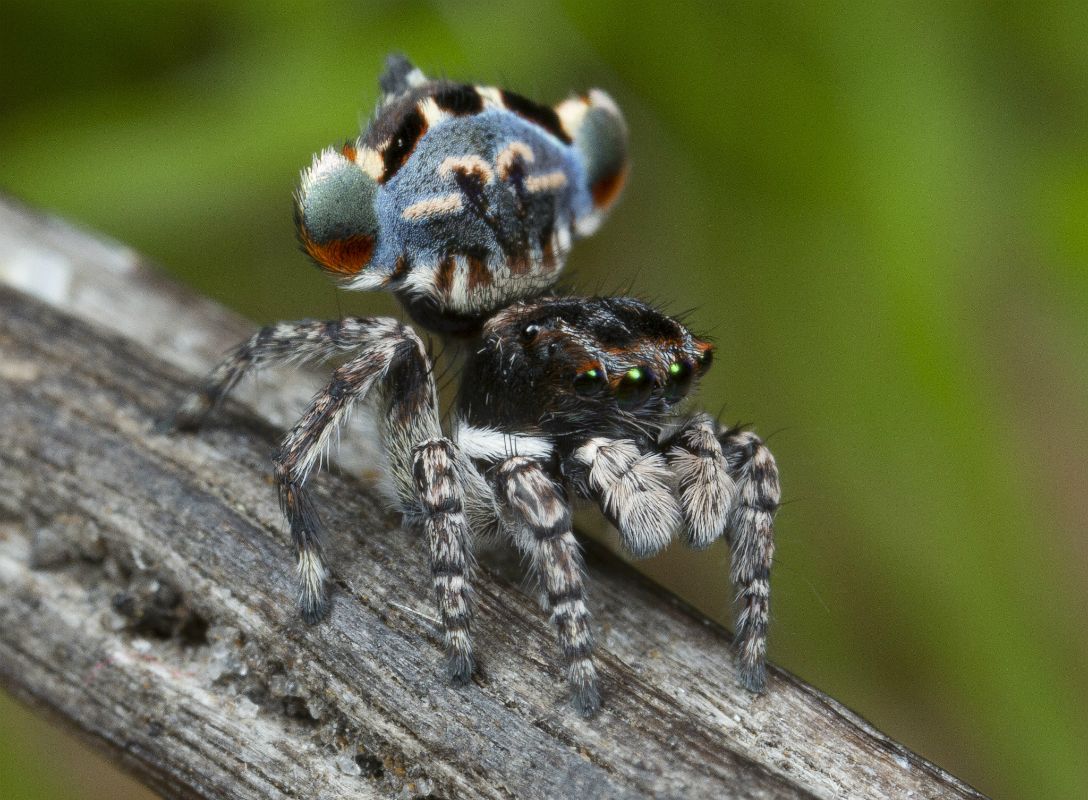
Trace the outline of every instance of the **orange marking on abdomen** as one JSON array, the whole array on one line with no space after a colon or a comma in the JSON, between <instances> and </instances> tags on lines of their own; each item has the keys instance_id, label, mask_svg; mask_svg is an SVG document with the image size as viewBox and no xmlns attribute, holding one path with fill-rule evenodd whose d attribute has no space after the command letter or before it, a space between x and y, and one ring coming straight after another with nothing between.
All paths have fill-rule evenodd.
<instances>
[{"instance_id":1,"label":"orange marking on abdomen","mask_svg":"<svg viewBox=\"0 0 1088 800\"><path fill-rule=\"evenodd\" d=\"M326 270L339 275L356 275L370 262L375 246L375 238L368 236L355 236L345 239L332 240L324 243L317 243L304 234L303 243L308 254Z\"/></svg>"},{"instance_id":2,"label":"orange marking on abdomen","mask_svg":"<svg viewBox=\"0 0 1088 800\"><path fill-rule=\"evenodd\" d=\"M627 172L627 166L625 166L613 174L600 179L592 185L591 191L595 207L599 209L604 209L608 207L615 201L626 182Z\"/></svg>"},{"instance_id":3,"label":"orange marking on abdomen","mask_svg":"<svg viewBox=\"0 0 1088 800\"><path fill-rule=\"evenodd\" d=\"M436 266L435 281L435 288L442 296L449 297L452 290L454 275L456 268L456 262L454 256L448 255Z\"/></svg>"},{"instance_id":4,"label":"orange marking on abdomen","mask_svg":"<svg viewBox=\"0 0 1088 800\"><path fill-rule=\"evenodd\" d=\"M484 260L474 255L467 255L466 259L468 267L468 271L467 286L470 291L482 286L490 286L493 282L493 277L489 268Z\"/></svg>"}]
</instances>

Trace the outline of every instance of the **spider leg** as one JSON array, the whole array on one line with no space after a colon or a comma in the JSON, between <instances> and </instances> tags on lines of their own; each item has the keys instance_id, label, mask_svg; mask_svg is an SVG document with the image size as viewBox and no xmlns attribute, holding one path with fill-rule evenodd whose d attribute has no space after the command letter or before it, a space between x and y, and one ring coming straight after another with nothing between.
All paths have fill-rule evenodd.
<instances>
[{"instance_id":1,"label":"spider leg","mask_svg":"<svg viewBox=\"0 0 1088 800\"><path fill-rule=\"evenodd\" d=\"M633 440L621 439L593 438L577 449L567 465L571 478L587 494L597 498L604 514L618 529L624 546L636 557L647 557L659 551L669 543L674 532L682 524L681 512L671 488L673 479L664 456L658 452L642 453Z\"/></svg>"},{"instance_id":2,"label":"spider leg","mask_svg":"<svg viewBox=\"0 0 1088 800\"><path fill-rule=\"evenodd\" d=\"M685 522L687 543L693 548L700 549L707 547L725 533L733 503L736 487L716 435L716 423L708 414L699 414L686 422L667 442L667 456L669 467L677 478L679 499Z\"/></svg>"},{"instance_id":3,"label":"spider leg","mask_svg":"<svg viewBox=\"0 0 1088 800\"><path fill-rule=\"evenodd\" d=\"M536 462L524 457L516 456L503 461L497 472L497 486L501 497L513 514L517 526L515 540L519 548L530 557L533 572L540 580L552 621L556 627L561 650L566 662L568 680L573 692L574 703L581 714L591 717L600 708L600 699L596 671L592 658L594 643L586 604L581 553L572 531L571 512L561 489Z\"/></svg>"},{"instance_id":4,"label":"spider leg","mask_svg":"<svg viewBox=\"0 0 1088 800\"><path fill-rule=\"evenodd\" d=\"M281 322L266 326L230 352L213 369L198 389L185 398L171 416L159 425L164 432L198 429L246 374L262 367L277 363L296 363L324 361L338 354L355 351L374 337L374 324L382 320L362 318L348 318L337 321L317 321Z\"/></svg>"},{"instance_id":5,"label":"spider leg","mask_svg":"<svg viewBox=\"0 0 1088 800\"><path fill-rule=\"evenodd\" d=\"M765 662L767 631L769 620L769 580L774 551L773 518L780 501L779 475L774 457L757 435L737 428L720 431L717 436L730 475L737 485L736 503L731 513L728 527L731 550L731 579L742 603L736 626L736 640L742 684L751 691L760 692L765 686Z\"/></svg>"},{"instance_id":6,"label":"spider leg","mask_svg":"<svg viewBox=\"0 0 1088 800\"><path fill-rule=\"evenodd\" d=\"M346 420L354 404L372 392L379 397L381 431L389 456L389 469L395 501L409 519L421 521L431 543L431 559L452 679L465 680L472 674L473 662L469 635L467 527L462 482L453 466L456 459L451 442L442 438L434 382L423 344L411 329L389 318L348 318L340 321L283 323L267 326L230 353L211 373L200 388L183 401L170 424L175 429L197 428L247 372L274 362L324 361L340 353L358 351L358 355L334 371L331 381L313 400L274 456L276 480L283 511L289 522L298 560L298 603L304 620L314 623L328 612L327 571L320 519L304 483L336 430ZM481 478L469 484L475 506L483 506L479 499Z\"/></svg>"},{"instance_id":7,"label":"spider leg","mask_svg":"<svg viewBox=\"0 0 1088 800\"><path fill-rule=\"evenodd\" d=\"M282 509L289 522L298 557L299 607L305 621L312 623L324 617L328 609L326 582L327 567L322 545L321 523L305 485L308 476L333 434L349 414L355 402L367 395L376 382L385 377L396 361L402 360L418 339L393 319L370 320L370 335L360 354L335 370L329 384L315 396L299 421L287 435L274 456L275 474Z\"/></svg>"},{"instance_id":8,"label":"spider leg","mask_svg":"<svg viewBox=\"0 0 1088 800\"><path fill-rule=\"evenodd\" d=\"M465 493L458 471L457 453L452 442L443 438L424 442L415 449L413 460L413 476L423 514L423 526L428 538L430 550L430 563L437 605L441 618L450 680L458 684L467 682L475 669L470 634L472 610L468 576L471 566L469 546L470 532L466 516Z\"/></svg>"},{"instance_id":9,"label":"spider leg","mask_svg":"<svg viewBox=\"0 0 1088 800\"><path fill-rule=\"evenodd\" d=\"M327 613L326 564L322 547L320 522L305 486L306 479L337 428L346 420L356 402L378 387L380 428L389 453L389 465L398 504L410 515L418 509L412 470L412 451L415 445L441 436L436 394L423 344L412 330L391 319L366 319L357 321L367 332L357 338L358 355L335 370L328 385L314 397L302 417L286 437L273 459L282 508L289 522L298 555L299 605L304 619L314 623Z\"/></svg>"}]
</instances>

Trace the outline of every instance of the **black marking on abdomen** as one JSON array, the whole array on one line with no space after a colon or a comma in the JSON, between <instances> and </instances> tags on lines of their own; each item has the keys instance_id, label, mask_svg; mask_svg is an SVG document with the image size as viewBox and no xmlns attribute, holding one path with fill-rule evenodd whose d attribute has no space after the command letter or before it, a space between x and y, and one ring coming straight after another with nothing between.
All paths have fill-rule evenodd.
<instances>
[{"instance_id":1,"label":"black marking on abdomen","mask_svg":"<svg viewBox=\"0 0 1088 800\"><path fill-rule=\"evenodd\" d=\"M552 108L538 104L523 96L513 92L502 90L501 95L504 105L511 111L543 128L566 144L571 144L572 140L563 128L557 113Z\"/></svg>"},{"instance_id":2,"label":"black marking on abdomen","mask_svg":"<svg viewBox=\"0 0 1088 800\"><path fill-rule=\"evenodd\" d=\"M433 96L436 103L440 109L457 116L469 115L481 112L483 108L483 101L477 90L473 86L464 84L443 84L436 89Z\"/></svg>"},{"instance_id":3,"label":"black marking on abdomen","mask_svg":"<svg viewBox=\"0 0 1088 800\"><path fill-rule=\"evenodd\" d=\"M403 117L382 154L384 168L381 182L386 182L393 177L403 164L408 160L418 141L427 132L427 122L418 108L414 108Z\"/></svg>"}]
</instances>

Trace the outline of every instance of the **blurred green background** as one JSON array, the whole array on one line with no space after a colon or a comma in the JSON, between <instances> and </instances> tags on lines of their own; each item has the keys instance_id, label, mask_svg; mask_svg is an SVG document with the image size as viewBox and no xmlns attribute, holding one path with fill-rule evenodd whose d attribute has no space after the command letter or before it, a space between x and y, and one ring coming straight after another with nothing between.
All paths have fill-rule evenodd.
<instances>
[{"instance_id":1,"label":"blurred green background","mask_svg":"<svg viewBox=\"0 0 1088 800\"><path fill-rule=\"evenodd\" d=\"M297 251L289 197L313 150L354 136L376 101L376 81L386 51L403 50L428 72L501 85L553 102L572 90L598 85L616 96L630 123L634 166L625 199L597 237L577 245L566 274L583 291L629 291L658 301L719 342L719 357L701 392L705 406L770 436L785 482L774 590L773 660L845 702L885 731L995 797L1088 798L1088 204L1088 5L1041 2L710 4L599 2L470 3L56 2L4 0L0 42L0 188L134 245L182 280L257 320L397 312L389 297L340 293ZM57 768L55 735L4 699L0 727L0 798L91 797L80 766ZM727 550L670 554L641 566L716 618L728 620Z\"/></svg>"}]
</instances>

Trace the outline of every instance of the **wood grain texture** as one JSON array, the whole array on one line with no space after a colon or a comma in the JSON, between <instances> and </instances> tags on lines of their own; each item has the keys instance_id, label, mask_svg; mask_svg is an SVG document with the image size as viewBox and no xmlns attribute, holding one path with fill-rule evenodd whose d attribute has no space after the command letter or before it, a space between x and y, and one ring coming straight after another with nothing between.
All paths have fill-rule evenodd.
<instances>
[{"instance_id":1,"label":"wood grain texture","mask_svg":"<svg viewBox=\"0 0 1088 800\"><path fill-rule=\"evenodd\" d=\"M595 546L587 556L605 705L600 717L586 722L569 710L548 621L521 587L517 562L486 556L476 578L481 675L468 687L451 688L441 679L441 638L434 623L425 544L382 507L368 480L322 473L311 482L326 526L335 578L334 609L328 622L308 628L298 619L293 602L293 554L270 479L270 452L308 391L306 380L265 382L249 403L231 402L215 424L196 436L159 436L152 426L223 349L250 332L246 323L156 275L133 252L4 201L0 205L0 320L0 681L17 696L67 722L167 797L696 798L968 798L979 793L881 734L836 702L782 670L771 668L767 694L754 697L737 686L727 633ZM368 476L374 453L364 423L350 443Z\"/></svg>"}]
</instances>

